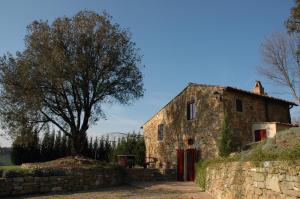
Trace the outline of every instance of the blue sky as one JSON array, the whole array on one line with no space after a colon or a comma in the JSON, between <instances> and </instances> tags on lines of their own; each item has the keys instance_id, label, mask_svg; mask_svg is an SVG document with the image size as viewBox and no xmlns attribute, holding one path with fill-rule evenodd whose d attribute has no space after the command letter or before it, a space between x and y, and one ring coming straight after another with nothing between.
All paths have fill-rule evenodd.
<instances>
[{"instance_id":1,"label":"blue sky","mask_svg":"<svg viewBox=\"0 0 300 199\"><path fill-rule=\"evenodd\" d=\"M123 27L127 27L131 31L133 39L141 50L143 57L142 63L146 66L142 70L145 76L144 80L146 92L143 98L129 106L111 105L105 105L107 120L100 120L97 125L89 129L89 135L94 136L109 132L119 132L138 131L140 126L190 82L233 86L248 90L253 87L255 80L261 80L269 95L290 99L281 89L276 87L257 72L257 67L262 64L260 52L260 47L263 40L273 32L285 31L283 23L287 18L294 1L290 0L224 0L153 0L149 1L143 0L47 0L18 0L1 0L0 5L0 55L6 52L14 53L24 48L23 40L26 33L26 26L36 19L40 19L52 21L59 16L72 16L81 9L93 10L99 12L106 11L113 17L113 21L118 23ZM0 146L9 145L10 142L2 138L0 142ZM293 110L294 115L299 111Z\"/></svg>"}]
</instances>

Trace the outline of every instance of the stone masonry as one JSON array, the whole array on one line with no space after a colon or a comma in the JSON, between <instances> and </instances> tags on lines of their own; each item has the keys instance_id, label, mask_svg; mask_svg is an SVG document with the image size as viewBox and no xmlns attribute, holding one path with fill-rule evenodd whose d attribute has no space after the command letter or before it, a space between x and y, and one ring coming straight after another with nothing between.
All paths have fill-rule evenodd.
<instances>
[{"instance_id":1,"label":"stone masonry","mask_svg":"<svg viewBox=\"0 0 300 199\"><path fill-rule=\"evenodd\" d=\"M300 168L299 164L292 164L288 162L281 162L265 162L259 166L255 166L248 162L241 163L241 162L226 163L209 166L206 173L206 191L208 192L217 199L289 199L295 199L300 198Z\"/></svg>"},{"instance_id":2,"label":"stone masonry","mask_svg":"<svg viewBox=\"0 0 300 199\"><path fill-rule=\"evenodd\" d=\"M134 168L132 169L125 169L124 171L119 169L81 169L71 170L67 175L59 176L47 176L39 177L35 176L27 175L21 177L7 178L0 178L0 198L4 196L11 196L29 194L58 193L63 192L70 192L86 190L91 190L100 188L120 185L125 183L141 181L164 181L175 180L176 176L176 171L174 170L143 169L141 168Z\"/></svg>"}]
</instances>

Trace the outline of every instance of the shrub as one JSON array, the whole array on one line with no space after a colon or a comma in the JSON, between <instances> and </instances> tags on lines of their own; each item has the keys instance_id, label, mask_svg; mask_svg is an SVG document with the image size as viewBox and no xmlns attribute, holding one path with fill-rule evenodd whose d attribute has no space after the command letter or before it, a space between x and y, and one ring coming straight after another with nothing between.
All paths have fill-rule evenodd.
<instances>
[{"instance_id":1,"label":"shrub","mask_svg":"<svg viewBox=\"0 0 300 199\"><path fill-rule=\"evenodd\" d=\"M203 160L199 161L196 165L196 182L201 188L205 189L206 183L206 169L209 163L205 160Z\"/></svg>"},{"instance_id":2,"label":"shrub","mask_svg":"<svg viewBox=\"0 0 300 199\"><path fill-rule=\"evenodd\" d=\"M42 177L57 176L65 176L67 173L64 169L60 168L36 168L38 169L33 169L30 173L34 176L38 177Z\"/></svg>"},{"instance_id":3,"label":"shrub","mask_svg":"<svg viewBox=\"0 0 300 199\"><path fill-rule=\"evenodd\" d=\"M11 178L20 177L24 176L24 172L23 172L19 170L20 171L12 170L4 170L2 173L2 177L5 178Z\"/></svg>"},{"instance_id":4,"label":"shrub","mask_svg":"<svg viewBox=\"0 0 300 199\"><path fill-rule=\"evenodd\" d=\"M218 146L219 148L219 153L221 157L225 157L229 156L229 155L232 151L233 147L232 146L232 134L231 129L229 125L229 122L227 114L225 114L224 119L222 123L221 138Z\"/></svg>"}]
</instances>

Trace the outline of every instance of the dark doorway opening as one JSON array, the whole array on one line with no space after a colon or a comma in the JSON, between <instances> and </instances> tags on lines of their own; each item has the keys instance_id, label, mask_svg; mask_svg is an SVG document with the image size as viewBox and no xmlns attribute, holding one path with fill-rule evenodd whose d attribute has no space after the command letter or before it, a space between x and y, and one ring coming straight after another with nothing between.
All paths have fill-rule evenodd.
<instances>
[{"instance_id":1,"label":"dark doorway opening","mask_svg":"<svg viewBox=\"0 0 300 199\"><path fill-rule=\"evenodd\" d=\"M187 149L186 152L187 158L187 162L186 179L188 181L194 181L195 177L195 149Z\"/></svg>"},{"instance_id":2,"label":"dark doorway opening","mask_svg":"<svg viewBox=\"0 0 300 199\"><path fill-rule=\"evenodd\" d=\"M200 150L190 149L185 150L181 149L177 149L177 180L180 181L185 181L183 180L190 181L194 181L195 179L195 164L200 158Z\"/></svg>"},{"instance_id":3,"label":"dark doorway opening","mask_svg":"<svg viewBox=\"0 0 300 199\"><path fill-rule=\"evenodd\" d=\"M255 142L256 142L266 139L267 137L266 129L261 129L259 130L255 130Z\"/></svg>"}]
</instances>

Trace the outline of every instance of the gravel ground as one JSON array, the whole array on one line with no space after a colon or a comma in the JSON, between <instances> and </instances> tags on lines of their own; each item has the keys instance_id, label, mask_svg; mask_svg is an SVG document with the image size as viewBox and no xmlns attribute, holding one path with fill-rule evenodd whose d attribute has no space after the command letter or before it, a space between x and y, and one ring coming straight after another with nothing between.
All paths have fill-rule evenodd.
<instances>
[{"instance_id":1,"label":"gravel ground","mask_svg":"<svg viewBox=\"0 0 300 199\"><path fill-rule=\"evenodd\" d=\"M97 199L95 198L104 199L116 199L120 198L133 199L214 199L206 193L201 191L194 183L190 182L155 182L153 183L137 183L129 185L117 187L108 188L100 189L92 191L85 192L69 193L58 194L46 195L24 196L18 198L35 199L48 199L52 198L77 199L82 199L80 198L89 199Z\"/></svg>"}]
</instances>

